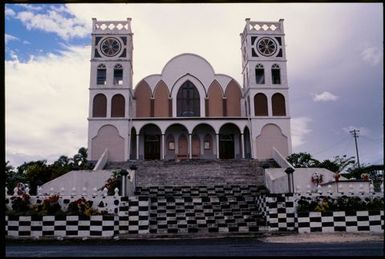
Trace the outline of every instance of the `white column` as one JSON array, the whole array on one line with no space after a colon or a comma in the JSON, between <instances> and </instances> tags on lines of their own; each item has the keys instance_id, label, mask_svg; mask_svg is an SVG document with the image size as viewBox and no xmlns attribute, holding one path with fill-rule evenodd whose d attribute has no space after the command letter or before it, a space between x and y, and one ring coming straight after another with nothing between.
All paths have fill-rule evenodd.
<instances>
[{"instance_id":1,"label":"white column","mask_svg":"<svg viewBox=\"0 0 385 259\"><path fill-rule=\"evenodd\" d=\"M137 134L136 137L136 160L139 160L139 136L141 135Z\"/></svg>"},{"instance_id":2,"label":"white column","mask_svg":"<svg viewBox=\"0 0 385 259\"><path fill-rule=\"evenodd\" d=\"M131 145L131 136L129 133L128 136L126 143L126 148L125 146L127 157L126 156L125 160L129 160L130 159Z\"/></svg>"},{"instance_id":3,"label":"white column","mask_svg":"<svg viewBox=\"0 0 385 259\"><path fill-rule=\"evenodd\" d=\"M111 96L108 95L106 96L107 100L106 118L111 118Z\"/></svg>"},{"instance_id":4,"label":"white column","mask_svg":"<svg viewBox=\"0 0 385 259\"><path fill-rule=\"evenodd\" d=\"M189 159L192 159L192 134L189 134L188 144L189 154Z\"/></svg>"},{"instance_id":5,"label":"white column","mask_svg":"<svg viewBox=\"0 0 385 259\"><path fill-rule=\"evenodd\" d=\"M245 157L245 150L244 139L244 135L245 134L241 133L241 155L243 160Z\"/></svg>"},{"instance_id":6,"label":"white column","mask_svg":"<svg viewBox=\"0 0 385 259\"><path fill-rule=\"evenodd\" d=\"M218 160L219 158L219 135L220 134L216 133L216 156Z\"/></svg>"},{"instance_id":7,"label":"white column","mask_svg":"<svg viewBox=\"0 0 385 259\"><path fill-rule=\"evenodd\" d=\"M164 160L165 156L165 134L162 134L161 143L161 159Z\"/></svg>"}]
</instances>

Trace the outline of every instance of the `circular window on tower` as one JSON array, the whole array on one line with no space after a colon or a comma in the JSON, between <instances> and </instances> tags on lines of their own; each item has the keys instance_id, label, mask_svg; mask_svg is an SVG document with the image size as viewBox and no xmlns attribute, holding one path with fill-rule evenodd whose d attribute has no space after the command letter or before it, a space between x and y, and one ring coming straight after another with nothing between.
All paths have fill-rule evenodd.
<instances>
[{"instance_id":1,"label":"circular window on tower","mask_svg":"<svg viewBox=\"0 0 385 259\"><path fill-rule=\"evenodd\" d=\"M277 50L277 46L276 42L272 39L267 37L262 37L256 44L256 46L259 53L264 56L272 56Z\"/></svg>"},{"instance_id":2,"label":"circular window on tower","mask_svg":"<svg viewBox=\"0 0 385 259\"><path fill-rule=\"evenodd\" d=\"M103 54L104 55L108 57L112 57L117 55L120 51L121 49L121 45L120 41L116 38L110 37L103 39L100 45L100 49Z\"/></svg>"}]
</instances>

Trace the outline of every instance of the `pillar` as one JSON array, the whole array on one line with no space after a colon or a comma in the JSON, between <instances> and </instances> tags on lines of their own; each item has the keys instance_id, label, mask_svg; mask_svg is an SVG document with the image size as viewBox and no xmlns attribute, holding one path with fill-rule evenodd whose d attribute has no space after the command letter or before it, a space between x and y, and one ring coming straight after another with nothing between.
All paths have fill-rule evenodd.
<instances>
[{"instance_id":1,"label":"pillar","mask_svg":"<svg viewBox=\"0 0 385 259\"><path fill-rule=\"evenodd\" d=\"M244 139L244 135L245 134L241 133L241 156L243 160L245 157L245 148Z\"/></svg>"},{"instance_id":2,"label":"pillar","mask_svg":"<svg viewBox=\"0 0 385 259\"><path fill-rule=\"evenodd\" d=\"M192 134L189 133L188 144L189 155L189 159L192 159Z\"/></svg>"},{"instance_id":3,"label":"pillar","mask_svg":"<svg viewBox=\"0 0 385 259\"><path fill-rule=\"evenodd\" d=\"M141 135L137 134L136 137L136 160L139 160L139 136Z\"/></svg>"},{"instance_id":4,"label":"pillar","mask_svg":"<svg viewBox=\"0 0 385 259\"><path fill-rule=\"evenodd\" d=\"M219 158L219 135L220 134L216 133L216 154L218 160Z\"/></svg>"},{"instance_id":5,"label":"pillar","mask_svg":"<svg viewBox=\"0 0 385 259\"><path fill-rule=\"evenodd\" d=\"M160 135L162 136L161 139L161 159L164 160L165 156L165 134Z\"/></svg>"}]
</instances>

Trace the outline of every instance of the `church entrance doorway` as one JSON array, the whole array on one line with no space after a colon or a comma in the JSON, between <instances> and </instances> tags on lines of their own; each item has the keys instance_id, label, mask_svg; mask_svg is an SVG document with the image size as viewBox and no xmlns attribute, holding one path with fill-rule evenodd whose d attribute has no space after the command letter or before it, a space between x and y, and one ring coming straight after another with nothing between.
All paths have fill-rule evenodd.
<instances>
[{"instance_id":1,"label":"church entrance doorway","mask_svg":"<svg viewBox=\"0 0 385 259\"><path fill-rule=\"evenodd\" d=\"M233 159L234 157L234 136L231 134L227 134L225 135L220 135L219 144L219 155L220 159Z\"/></svg>"},{"instance_id":2,"label":"church entrance doorway","mask_svg":"<svg viewBox=\"0 0 385 259\"><path fill-rule=\"evenodd\" d=\"M160 136L158 135L145 135L144 138L144 159L149 160L155 160L160 159Z\"/></svg>"}]
</instances>

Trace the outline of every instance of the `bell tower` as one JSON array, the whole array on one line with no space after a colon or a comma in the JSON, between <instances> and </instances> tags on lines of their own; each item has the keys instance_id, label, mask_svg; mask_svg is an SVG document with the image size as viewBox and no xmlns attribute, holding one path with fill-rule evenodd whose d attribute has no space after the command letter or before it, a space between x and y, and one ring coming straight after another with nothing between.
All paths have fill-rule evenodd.
<instances>
[{"instance_id":1,"label":"bell tower","mask_svg":"<svg viewBox=\"0 0 385 259\"><path fill-rule=\"evenodd\" d=\"M91 62L89 97L88 158L93 161L98 160L107 149L108 161L124 161L128 159L129 155L128 141L129 141L128 124L131 111L130 107L132 98L131 96L133 69L132 61L133 45L131 27L131 17L124 21L98 21L93 17L92 22Z\"/></svg>"},{"instance_id":2,"label":"bell tower","mask_svg":"<svg viewBox=\"0 0 385 259\"><path fill-rule=\"evenodd\" d=\"M271 158L273 148L277 149L284 157L288 156L291 152L291 144L290 121L288 99L288 84L287 80L285 38L283 23L283 18L276 22L262 22L252 21L247 17L245 27L241 34L242 68L244 91L246 104L246 112L250 122L252 150L252 157L256 159L264 159Z\"/></svg>"}]
</instances>

